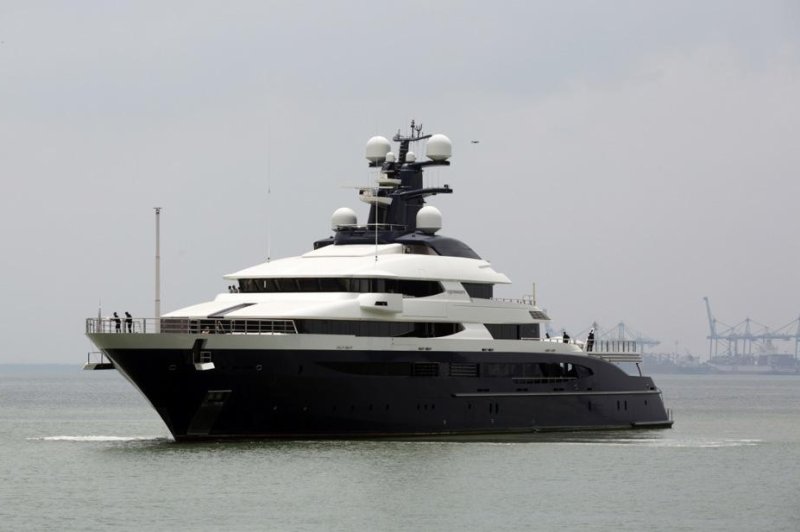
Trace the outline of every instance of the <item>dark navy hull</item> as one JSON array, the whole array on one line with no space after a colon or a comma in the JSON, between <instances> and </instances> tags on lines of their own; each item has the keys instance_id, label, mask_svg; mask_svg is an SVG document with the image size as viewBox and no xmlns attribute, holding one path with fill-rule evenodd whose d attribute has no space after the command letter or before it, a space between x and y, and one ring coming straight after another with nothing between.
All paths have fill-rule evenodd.
<instances>
[{"instance_id":1,"label":"dark navy hull","mask_svg":"<svg viewBox=\"0 0 800 532\"><path fill-rule=\"evenodd\" d=\"M673 423L651 378L629 376L610 363L590 357L575 355L512 353L385 351L213 350L213 369L198 370L191 350L113 349L105 350L118 369L144 393L178 441L231 438L310 438L397 437L435 435L516 433L537 431L669 427ZM531 375L531 368L545 367L547 375ZM581 371L557 372L561 368L579 367Z\"/></svg>"}]
</instances>

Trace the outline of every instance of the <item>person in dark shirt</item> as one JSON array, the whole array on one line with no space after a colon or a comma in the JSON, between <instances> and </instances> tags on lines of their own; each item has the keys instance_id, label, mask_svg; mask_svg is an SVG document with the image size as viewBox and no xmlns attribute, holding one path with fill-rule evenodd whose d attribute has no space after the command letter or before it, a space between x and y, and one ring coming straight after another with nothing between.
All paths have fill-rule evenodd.
<instances>
[{"instance_id":1,"label":"person in dark shirt","mask_svg":"<svg viewBox=\"0 0 800 532\"><path fill-rule=\"evenodd\" d=\"M593 348L595 335L594 334L594 329L592 328L589 333L587 337L586 346L586 350L587 352L591 352Z\"/></svg>"},{"instance_id":2,"label":"person in dark shirt","mask_svg":"<svg viewBox=\"0 0 800 532\"><path fill-rule=\"evenodd\" d=\"M120 333L121 331L121 320L118 315L116 311L113 314L113 321L115 325L115 332Z\"/></svg>"},{"instance_id":3,"label":"person in dark shirt","mask_svg":"<svg viewBox=\"0 0 800 532\"><path fill-rule=\"evenodd\" d=\"M133 331L133 326L132 315L128 312L126 310L125 314L126 318L125 319L126 328L128 333L132 333Z\"/></svg>"},{"instance_id":4,"label":"person in dark shirt","mask_svg":"<svg viewBox=\"0 0 800 532\"><path fill-rule=\"evenodd\" d=\"M562 337L564 343L569 343L570 339L570 337L564 329Z\"/></svg>"}]
</instances>

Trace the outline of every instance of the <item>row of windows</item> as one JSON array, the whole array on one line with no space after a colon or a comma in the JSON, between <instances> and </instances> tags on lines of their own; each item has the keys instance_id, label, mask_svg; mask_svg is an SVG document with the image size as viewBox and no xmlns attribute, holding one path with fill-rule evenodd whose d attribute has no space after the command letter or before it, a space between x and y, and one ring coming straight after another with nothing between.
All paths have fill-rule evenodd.
<instances>
[{"instance_id":1,"label":"row of windows","mask_svg":"<svg viewBox=\"0 0 800 532\"><path fill-rule=\"evenodd\" d=\"M523 379L573 379L587 377L593 374L592 369L581 365L566 363L493 363L450 363L448 375L452 377L489 377ZM439 364L434 362L320 362L319 365L344 373L362 375L385 376L408 376L435 377L440 375Z\"/></svg>"},{"instance_id":2,"label":"row of windows","mask_svg":"<svg viewBox=\"0 0 800 532\"><path fill-rule=\"evenodd\" d=\"M589 376L593 374L592 369L581 365L569 363L486 363L481 365L481 372L484 377L508 377L517 379L558 378L581 378Z\"/></svg>"},{"instance_id":3,"label":"row of windows","mask_svg":"<svg viewBox=\"0 0 800 532\"><path fill-rule=\"evenodd\" d=\"M540 338L540 327L538 323L526 323L522 324L484 324L494 339L512 339L535 338Z\"/></svg>"},{"instance_id":4,"label":"row of windows","mask_svg":"<svg viewBox=\"0 0 800 532\"><path fill-rule=\"evenodd\" d=\"M464 327L461 323L445 322L418 322L355 320L326 320L312 319L282 320L228 319L210 316L206 319L197 320L177 319L162 319L162 331L178 333L184 332L214 334L243 333L263 334L270 333L292 333L346 335L373 337L404 337L431 338L447 336L463 331ZM484 324L494 339L514 339L539 338L539 323L532 324Z\"/></svg>"},{"instance_id":5,"label":"row of windows","mask_svg":"<svg viewBox=\"0 0 800 532\"><path fill-rule=\"evenodd\" d=\"M436 281L360 278L273 278L269 279L239 279L239 292L249 293L278 292L346 292L369 293L400 293L408 296L423 297L438 294L443 292L442 284ZM484 283L463 283L464 288L470 297L474 298L489 299L493 298L493 285Z\"/></svg>"},{"instance_id":6,"label":"row of windows","mask_svg":"<svg viewBox=\"0 0 800 532\"><path fill-rule=\"evenodd\" d=\"M434 281L367 278L272 278L268 279L239 279L239 291L247 293L280 292L346 292L369 293L398 293L413 297L423 297L438 294L444 292L441 283Z\"/></svg>"},{"instance_id":7,"label":"row of windows","mask_svg":"<svg viewBox=\"0 0 800 532\"><path fill-rule=\"evenodd\" d=\"M360 375L385 376L403 376L426 377L435 377L439 376L439 364L430 362L320 362L319 365L344 373Z\"/></svg>"},{"instance_id":8,"label":"row of windows","mask_svg":"<svg viewBox=\"0 0 800 532\"><path fill-rule=\"evenodd\" d=\"M463 326L458 323L424 322L396 322L352 320L295 320L298 333L317 334L340 334L362 336L387 337L421 337L425 338L447 336L464 330ZM484 324L494 339L524 339L539 338L540 326L537 322L525 324Z\"/></svg>"},{"instance_id":9,"label":"row of windows","mask_svg":"<svg viewBox=\"0 0 800 532\"><path fill-rule=\"evenodd\" d=\"M447 336L461 331L465 328L460 323L438 322L399 322L356 320L329 320L302 319L294 321L299 333L314 334L331 334L376 337L405 337L428 338Z\"/></svg>"}]
</instances>

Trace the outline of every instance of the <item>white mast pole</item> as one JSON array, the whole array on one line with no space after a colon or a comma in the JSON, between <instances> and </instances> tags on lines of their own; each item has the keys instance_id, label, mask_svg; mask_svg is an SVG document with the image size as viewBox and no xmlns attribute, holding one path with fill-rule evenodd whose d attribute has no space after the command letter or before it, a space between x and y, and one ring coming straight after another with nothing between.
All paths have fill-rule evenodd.
<instances>
[{"instance_id":1,"label":"white mast pole","mask_svg":"<svg viewBox=\"0 0 800 532\"><path fill-rule=\"evenodd\" d=\"M155 262L155 331L156 333L160 332L160 317L161 313L160 286L160 215L161 207L154 207L155 213L155 229L156 233Z\"/></svg>"}]
</instances>

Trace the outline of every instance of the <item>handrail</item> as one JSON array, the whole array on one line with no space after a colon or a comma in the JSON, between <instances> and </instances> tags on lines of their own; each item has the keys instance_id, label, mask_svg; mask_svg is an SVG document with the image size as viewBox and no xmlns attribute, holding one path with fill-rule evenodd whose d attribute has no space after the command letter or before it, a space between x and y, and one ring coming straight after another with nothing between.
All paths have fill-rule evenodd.
<instances>
[{"instance_id":1,"label":"handrail","mask_svg":"<svg viewBox=\"0 0 800 532\"><path fill-rule=\"evenodd\" d=\"M514 303L526 305L530 306L534 306L534 302L532 296L523 296L518 298L507 298L493 297L489 299L492 301Z\"/></svg>"},{"instance_id":2,"label":"handrail","mask_svg":"<svg viewBox=\"0 0 800 532\"><path fill-rule=\"evenodd\" d=\"M188 318L131 318L127 320L123 318L116 319L112 317L100 318L86 318L86 334L154 334L159 332L169 334L294 334L298 334L294 320L258 319L235 319L213 318L192 319Z\"/></svg>"},{"instance_id":3,"label":"handrail","mask_svg":"<svg viewBox=\"0 0 800 532\"><path fill-rule=\"evenodd\" d=\"M634 340L594 340L592 343L591 351L586 351L594 353L640 353L639 349L638 342ZM587 342L570 338L566 342L560 337L548 338L538 339L545 342L560 343L565 343L577 345L585 349L588 347Z\"/></svg>"},{"instance_id":4,"label":"handrail","mask_svg":"<svg viewBox=\"0 0 800 532\"><path fill-rule=\"evenodd\" d=\"M105 354L101 351L92 351L87 353L87 360L86 365L98 364L103 365L111 362L105 359Z\"/></svg>"},{"instance_id":5,"label":"handrail","mask_svg":"<svg viewBox=\"0 0 800 532\"><path fill-rule=\"evenodd\" d=\"M640 353L639 349L638 342L634 340L595 340L592 347L592 352L603 353Z\"/></svg>"},{"instance_id":6,"label":"handrail","mask_svg":"<svg viewBox=\"0 0 800 532\"><path fill-rule=\"evenodd\" d=\"M406 230L408 226L404 224L373 223L372 223L365 224L336 224L336 230L361 231L370 232L374 232L376 228L379 230L402 231Z\"/></svg>"}]
</instances>

